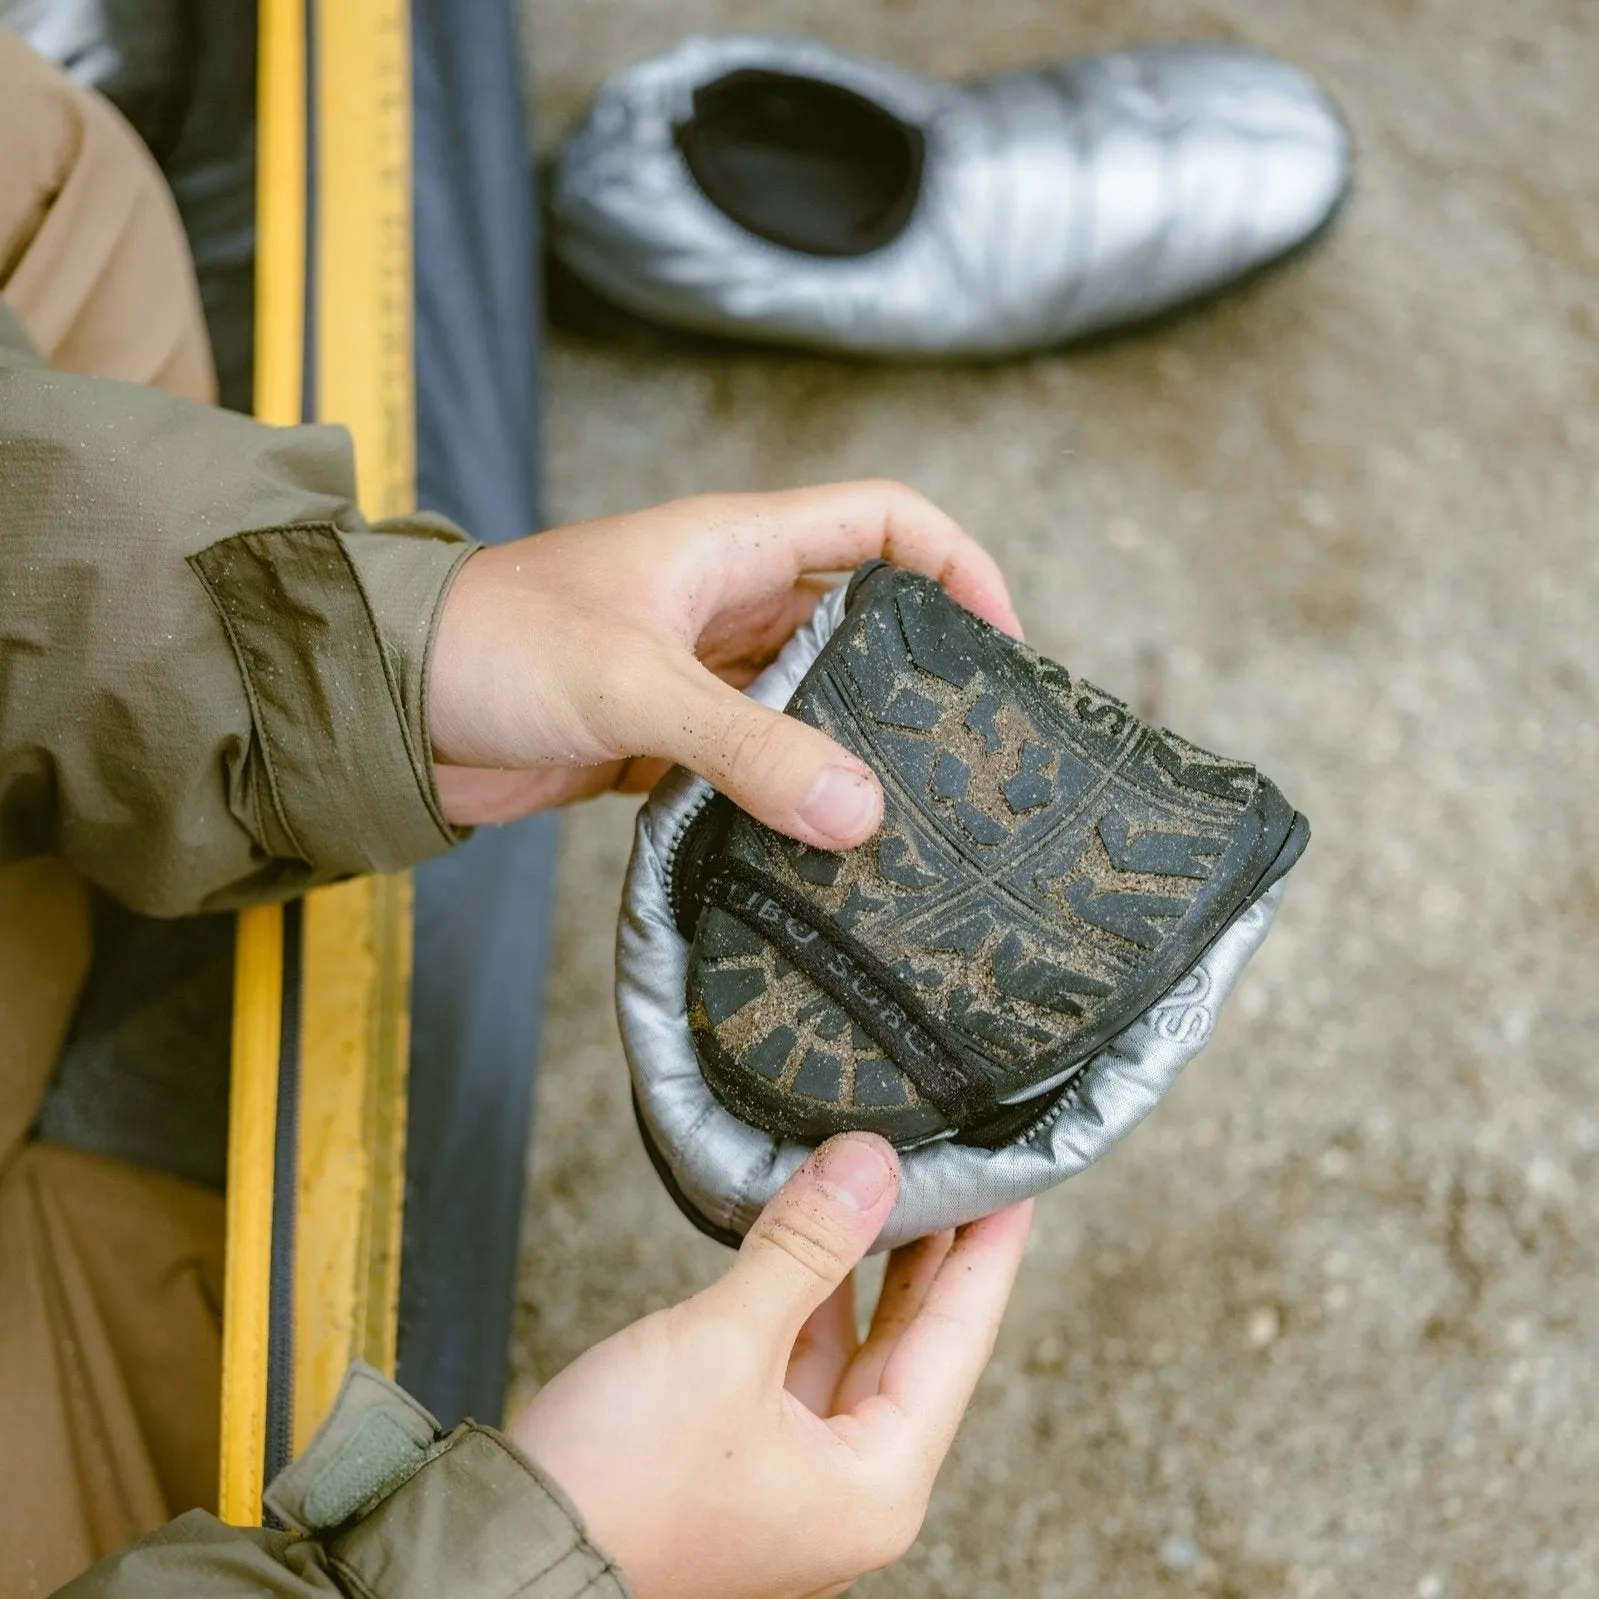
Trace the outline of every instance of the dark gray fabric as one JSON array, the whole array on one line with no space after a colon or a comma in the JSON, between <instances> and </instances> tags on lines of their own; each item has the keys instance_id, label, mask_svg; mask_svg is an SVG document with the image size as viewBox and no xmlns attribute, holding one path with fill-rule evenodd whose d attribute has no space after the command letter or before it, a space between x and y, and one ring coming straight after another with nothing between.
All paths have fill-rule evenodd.
<instances>
[{"instance_id":1,"label":"dark gray fabric","mask_svg":"<svg viewBox=\"0 0 1599 1599\"><path fill-rule=\"evenodd\" d=\"M97 910L92 966L56 1073L36 1125L37 1137L154 1169L218 1190L225 1178L234 931L232 913L165 922L136 915L102 898Z\"/></svg>"},{"instance_id":2,"label":"dark gray fabric","mask_svg":"<svg viewBox=\"0 0 1599 1599\"><path fill-rule=\"evenodd\" d=\"M483 829L452 855L429 863L417 873L410 1107L399 1357L399 1380L448 1426L469 1414L488 1420L501 1414L515 1286L519 1229L553 892L555 819L543 816L503 829ZM415 119L416 331L419 503L460 521L487 543L516 538L540 526L536 214L515 16L508 0L412 0Z\"/></svg>"},{"instance_id":3,"label":"dark gray fabric","mask_svg":"<svg viewBox=\"0 0 1599 1599\"><path fill-rule=\"evenodd\" d=\"M186 0L175 71L188 88L173 132L155 148L188 235L217 372L221 404L244 413L252 410L254 307L257 0Z\"/></svg>"}]
</instances>

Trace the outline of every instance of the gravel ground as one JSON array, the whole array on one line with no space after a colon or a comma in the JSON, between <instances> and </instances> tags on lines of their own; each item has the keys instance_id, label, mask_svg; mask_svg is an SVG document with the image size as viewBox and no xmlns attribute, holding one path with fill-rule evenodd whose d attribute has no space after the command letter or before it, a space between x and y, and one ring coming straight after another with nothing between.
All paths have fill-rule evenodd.
<instances>
[{"instance_id":1,"label":"gravel ground","mask_svg":"<svg viewBox=\"0 0 1599 1599\"><path fill-rule=\"evenodd\" d=\"M980 9L946 0L528 0L542 133L556 134L606 72L697 26L802 30L951 76L1130 42L1221 35L1280 52L1318 73L1345 106L1361 148L1357 195L1334 234L1315 254L1205 312L1138 339L986 369L892 367L555 339L548 364L552 514L565 521L710 488L764 488L871 473L902 477L943 503L999 554L1034 643L1203 743L1254 758L1311 817L1317 833L1274 932L1209 1050L1145 1127L1098 1167L1040 1202L1035 1239L996 1355L910 1557L856 1590L870 1599L934 1596L1525 1599L1599 1594L1598 1131L1591 1052L1599 1026L1599 641L1599 204L1591 116L1599 90L1599 20L1588 0L1358 0L1350 5L991 0ZM682 1221L656 1183L632 1126L610 998L611 940L631 810L608 801L569 818L529 1212L516 1378L524 1389L627 1320L708 1280L725 1258Z\"/></svg>"}]
</instances>

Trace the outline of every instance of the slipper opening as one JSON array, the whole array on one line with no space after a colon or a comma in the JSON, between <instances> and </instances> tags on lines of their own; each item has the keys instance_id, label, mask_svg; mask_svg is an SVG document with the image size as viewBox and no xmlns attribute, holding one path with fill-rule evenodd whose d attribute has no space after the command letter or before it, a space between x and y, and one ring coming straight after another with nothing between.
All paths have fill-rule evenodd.
<instances>
[{"instance_id":1,"label":"slipper opening","mask_svg":"<svg viewBox=\"0 0 1599 1599\"><path fill-rule=\"evenodd\" d=\"M792 250L825 258L866 255L889 244L909 222L920 193L925 153L924 134L853 91L820 80L758 69L736 71L695 90L691 119L676 128L677 142L694 180L709 200L749 232Z\"/></svg>"}]
</instances>

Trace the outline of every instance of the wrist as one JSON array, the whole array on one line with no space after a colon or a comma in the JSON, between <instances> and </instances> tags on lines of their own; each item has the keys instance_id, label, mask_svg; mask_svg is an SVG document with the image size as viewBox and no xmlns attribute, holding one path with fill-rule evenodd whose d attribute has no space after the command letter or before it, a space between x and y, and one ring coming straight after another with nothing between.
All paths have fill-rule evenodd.
<instances>
[{"instance_id":1,"label":"wrist","mask_svg":"<svg viewBox=\"0 0 1599 1599\"><path fill-rule=\"evenodd\" d=\"M427 659L423 702L426 732L431 760L437 764L460 764L469 738L469 662L473 622L480 609L479 592L486 550L478 548L465 558L455 569L440 596Z\"/></svg>"}]
</instances>

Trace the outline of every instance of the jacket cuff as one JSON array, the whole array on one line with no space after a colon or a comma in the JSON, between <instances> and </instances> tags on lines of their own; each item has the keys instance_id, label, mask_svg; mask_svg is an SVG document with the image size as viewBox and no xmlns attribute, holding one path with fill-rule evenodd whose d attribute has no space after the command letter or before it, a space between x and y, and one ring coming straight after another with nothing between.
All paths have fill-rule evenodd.
<instances>
[{"instance_id":1,"label":"jacket cuff","mask_svg":"<svg viewBox=\"0 0 1599 1599\"><path fill-rule=\"evenodd\" d=\"M271 854L310 863L320 877L401 871L442 852L462 837L443 817L433 778L424 704L429 657L442 603L457 570L476 545L444 521L418 518L345 532L330 523L305 523L238 534L203 549L189 561L222 621L249 699L259 774L250 803Z\"/></svg>"},{"instance_id":2,"label":"jacket cuff","mask_svg":"<svg viewBox=\"0 0 1599 1599\"><path fill-rule=\"evenodd\" d=\"M433 651L445 603L462 564L482 546L446 519L422 511L406 517L382 521L365 530L346 532L343 541L369 600L378 628L392 659L413 747L419 758L421 779L430 804L455 842L465 836L465 830L448 829L437 797L428 720L427 694Z\"/></svg>"},{"instance_id":3,"label":"jacket cuff","mask_svg":"<svg viewBox=\"0 0 1599 1599\"><path fill-rule=\"evenodd\" d=\"M365 1516L326 1545L331 1565L374 1599L434 1599L441 1594L466 1599L628 1599L628 1591L617 1568L589 1540L577 1510L502 1434L467 1422L451 1433L439 1452Z\"/></svg>"},{"instance_id":4,"label":"jacket cuff","mask_svg":"<svg viewBox=\"0 0 1599 1599\"><path fill-rule=\"evenodd\" d=\"M353 1366L332 1412L306 1452L268 1488L267 1504L286 1523L319 1538L331 1569L352 1592L376 1599L432 1599L446 1592L453 1599L629 1599L621 1572L589 1541L576 1508L502 1434L467 1421L441 1440L429 1413L369 1366Z\"/></svg>"}]
</instances>

